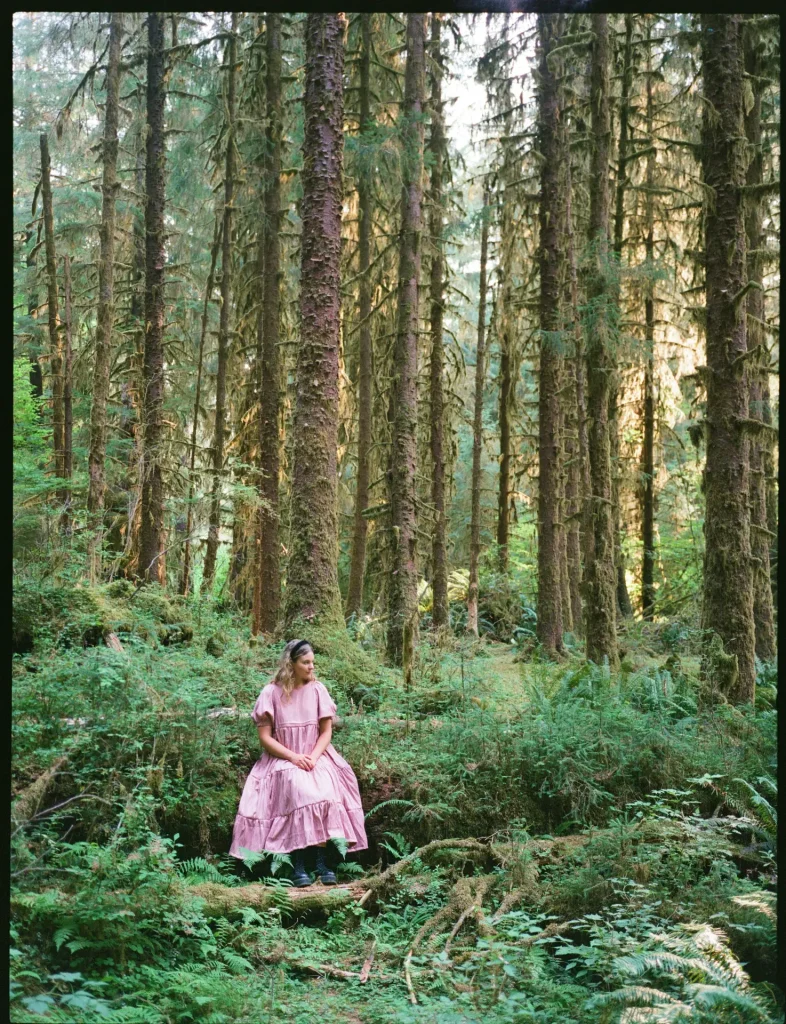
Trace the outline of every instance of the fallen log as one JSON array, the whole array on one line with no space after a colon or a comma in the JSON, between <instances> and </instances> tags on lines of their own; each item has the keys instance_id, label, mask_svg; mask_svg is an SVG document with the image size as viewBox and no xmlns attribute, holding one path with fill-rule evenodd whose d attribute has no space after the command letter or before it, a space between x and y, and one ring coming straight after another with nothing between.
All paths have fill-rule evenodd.
<instances>
[{"instance_id":1,"label":"fallen log","mask_svg":"<svg viewBox=\"0 0 786 1024\"><path fill-rule=\"evenodd\" d=\"M60 770L65 766L69 759L67 755L59 758L20 793L12 807L12 819L16 827L32 819L41 806L44 796Z\"/></svg>"},{"instance_id":2,"label":"fallen log","mask_svg":"<svg viewBox=\"0 0 786 1024\"><path fill-rule=\"evenodd\" d=\"M240 912L242 908L251 907L260 911L280 907L283 913L296 916L305 916L312 913L328 913L350 905L358 901L362 891L355 882L346 886L328 887L317 885L304 889L285 888L279 889L259 883L233 887L210 881L189 886L190 892L204 900L204 913L209 917L229 917Z\"/></svg>"}]
</instances>

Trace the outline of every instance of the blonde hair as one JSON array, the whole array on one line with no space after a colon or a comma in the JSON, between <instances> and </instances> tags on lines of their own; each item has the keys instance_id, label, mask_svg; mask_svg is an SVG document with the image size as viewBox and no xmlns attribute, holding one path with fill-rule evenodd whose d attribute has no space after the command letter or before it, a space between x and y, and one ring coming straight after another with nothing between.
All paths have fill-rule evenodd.
<instances>
[{"instance_id":1,"label":"blonde hair","mask_svg":"<svg viewBox=\"0 0 786 1024\"><path fill-rule=\"evenodd\" d=\"M271 681L280 686L285 700L289 698L295 686L294 662L291 657L291 651L303 640L296 638L287 643L280 656L278 669ZM298 652L297 660L305 654L310 653L314 654L310 644Z\"/></svg>"}]
</instances>

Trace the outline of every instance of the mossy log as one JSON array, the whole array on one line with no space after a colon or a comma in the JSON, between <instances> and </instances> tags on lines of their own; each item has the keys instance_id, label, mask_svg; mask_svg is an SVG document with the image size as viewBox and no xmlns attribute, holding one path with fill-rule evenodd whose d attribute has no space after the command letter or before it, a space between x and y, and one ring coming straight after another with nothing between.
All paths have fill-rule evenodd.
<instances>
[{"instance_id":1,"label":"mossy log","mask_svg":"<svg viewBox=\"0 0 786 1024\"><path fill-rule=\"evenodd\" d=\"M306 889L287 889L282 892L258 882L236 887L223 886L219 883L203 882L189 887L190 892L204 900L204 914L209 917L230 917L248 906L260 911L280 907L289 916L307 916L311 914L327 913L344 908L359 900L365 889L356 882L346 886L327 887L315 885Z\"/></svg>"},{"instance_id":2,"label":"mossy log","mask_svg":"<svg viewBox=\"0 0 786 1024\"><path fill-rule=\"evenodd\" d=\"M12 807L12 821L18 826L28 821L35 816L41 805L44 796L58 773L68 761L68 756L64 756L57 759L52 765L21 792Z\"/></svg>"}]
</instances>

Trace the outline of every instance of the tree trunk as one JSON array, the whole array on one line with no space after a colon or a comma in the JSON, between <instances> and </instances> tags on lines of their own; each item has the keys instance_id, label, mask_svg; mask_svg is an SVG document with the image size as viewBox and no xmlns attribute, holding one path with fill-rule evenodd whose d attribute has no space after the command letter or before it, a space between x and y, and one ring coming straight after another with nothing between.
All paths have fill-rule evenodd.
<instances>
[{"instance_id":1,"label":"tree trunk","mask_svg":"<svg viewBox=\"0 0 786 1024\"><path fill-rule=\"evenodd\" d=\"M559 342L563 252L564 196L561 190L565 155L561 148L560 109L557 81L558 71L548 59L551 51L561 43L562 16L539 14L538 19L538 46L540 50L538 89L538 148L542 156L539 213L540 328L539 419L538 455L539 473L538 500L538 571L537 634L546 655L552 657L563 650L562 580L562 512L560 496L562 449L559 427L561 367Z\"/></svg>"},{"instance_id":2,"label":"tree trunk","mask_svg":"<svg viewBox=\"0 0 786 1024\"><path fill-rule=\"evenodd\" d=\"M146 204L145 227L145 311L143 389L143 471L139 563L137 573L145 580L164 582L163 563L164 500L162 470L164 371L164 321L165 251L164 218L165 196L165 150L164 117L165 96L164 15L150 11L148 19L147 96L147 129L145 182Z\"/></svg>"},{"instance_id":3,"label":"tree trunk","mask_svg":"<svg viewBox=\"0 0 786 1024\"><path fill-rule=\"evenodd\" d=\"M282 119L281 84L282 63L281 46L281 13L266 13L266 138L264 172L264 213L260 254L263 273L263 302L258 323L258 349L261 353L260 406L260 495L264 502L259 513L259 546L258 594L255 587L255 610L253 632L272 633L277 626L281 603L279 520L279 484L280 466L279 443L279 417L280 247L279 238L281 191L280 186Z\"/></svg>"},{"instance_id":4,"label":"tree trunk","mask_svg":"<svg viewBox=\"0 0 786 1024\"><path fill-rule=\"evenodd\" d=\"M358 180L359 225L359 300L358 311L360 323L359 336L358 400L358 461L351 560L345 615L359 614L361 608L365 567L368 521L361 513L368 506L370 474L370 452L372 437L372 410L373 356L371 326L372 290L370 276L373 203L370 172L364 165ZM371 118L370 67L371 61L371 13L365 12L360 14L361 22L362 46L360 61L360 138L369 131L372 123Z\"/></svg>"},{"instance_id":5,"label":"tree trunk","mask_svg":"<svg viewBox=\"0 0 786 1024\"><path fill-rule=\"evenodd\" d=\"M429 147L431 155L431 203L430 230L432 249L430 276L430 315L431 337L430 382L430 441L432 464L432 488L431 495L435 518L432 539L432 621L435 627L447 626L449 622L447 587L446 525L444 487L445 467L443 452L443 427L444 405L442 379L444 358L443 349L443 313L445 268L443 236L443 158L445 147L445 135L441 86L442 75L441 32L441 15L434 13L431 20L432 76L431 114L432 126Z\"/></svg>"},{"instance_id":6,"label":"tree trunk","mask_svg":"<svg viewBox=\"0 0 786 1024\"><path fill-rule=\"evenodd\" d=\"M478 568L480 548L481 481L482 429L486 318L487 265L490 207L490 196L487 180L484 184L481 236L479 295L473 429L473 453L471 495L471 526L467 631L478 637Z\"/></svg>"},{"instance_id":7,"label":"tree trunk","mask_svg":"<svg viewBox=\"0 0 786 1024\"><path fill-rule=\"evenodd\" d=\"M107 405L109 392L114 310L114 245L117 180L118 130L118 105L122 32L122 12L111 12L110 21L109 52L106 79L105 117L102 150L103 171L99 266L99 288L93 380L88 465L89 485L87 507L90 533L88 539L88 573L91 583L95 584L101 577L101 555L106 481L104 464L106 456L107 430Z\"/></svg>"},{"instance_id":8,"label":"tree trunk","mask_svg":"<svg viewBox=\"0 0 786 1024\"><path fill-rule=\"evenodd\" d=\"M40 239L40 233L41 229L39 220L38 236L33 251L29 252L26 259L27 275L26 283L28 290L28 316L36 322L38 318L38 292L36 276L36 267L37 261L35 249ZM30 383L35 395L39 399L43 398L43 374L38 355L30 355ZM37 351L39 347L38 327L34 326L31 335ZM31 227L26 231L25 244L30 244L36 232Z\"/></svg>"},{"instance_id":9,"label":"tree trunk","mask_svg":"<svg viewBox=\"0 0 786 1024\"><path fill-rule=\"evenodd\" d=\"M47 134L40 134L41 169L41 191L43 212L47 275L47 290L50 366L52 380L53 440L55 475L59 478L65 478L64 457L65 445L63 355L58 305L58 293L56 269L57 262L55 246L53 210L50 173L50 159ZM63 490L58 490L58 500L63 500Z\"/></svg>"},{"instance_id":10,"label":"tree trunk","mask_svg":"<svg viewBox=\"0 0 786 1024\"><path fill-rule=\"evenodd\" d=\"M227 112L222 245L222 263L220 315L218 339L218 357L216 381L216 402L213 449L213 467L208 534L202 586L207 593L211 589L215 573L221 523L221 504L224 467L224 447L226 428L226 381L229 356L229 326L232 295L232 219L234 192L235 117L236 39L237 13L233 11L230 37L227 48Z\"/></svg>"},{"instance_id":11,"label":"tree trunk","mask_svg":"<svg viewBox=\"0 0 786 1024\"><path fill-rule=\"evenodd\" d=\"M418 301L421 258L421 214L424 134L422 118L425 94L425 14L407 14L407 54L402 123L402 187L399 256L397 328L394 355L394 417L392 450L391 519L395 537L393 567L390 583L387 631L387 656L391 663L405 667L405 686L409 684L408 672L418 628L416 544L417 372Z\"/></svg>"},{"instance_id":12,"label":"tree trunk","mask_svg":"<svg viewBox=\"0 0 786 1024\"><path fill-rule=\"evenodd\" d=\"M64 348L63 371L63 404L64 430L63 475L66 480L71 480L73 468L73 344L72 321L72 302L70 256L65 255L63 260L64 298ZM70 489L64 489L62 496L64 508L60 525L62 533L70 533L71 529L70 509L72 497Z\"/></svg>"},{"instance_id":13,"label":"tree trunk","mask_svg":"<svg viewBox=\"0 0 786 1024\"><path fill-rule=\"evenodd\" d=\"M772 443L770 431L765 429L750 438L751 548L753 571L753 603L756 656L763 661L773 660L776 652L770 572L770 537L767 520L767 494L766 467ZM766 423L771 421L769 410L769 357L764 329L765 313L761 251L765 245L760 198L754 194L748 199L746 221L747 245L747 278L756 286L747 294L747 348L752 354L748 362L750 378L749 406L751 419ZM756 37L750 32L745 34L745 69L752 87L753 101L745 118L745 132L752 149L752 157L748 166L746 184L752 186L761 185L763 180L761 113L762 80L765 73L760 65Z\"/></svg>"},{"instance_id":14,"label":"tree trunk","mask_svg":"<svg viewBox=\"0 0 786 1024\"><path fill-rule=\"evenodd\" d=\"M593 552L587 575L587 599L585 603L587 658L600 664L606 659L613 670L618 664L616 629L616 577L614 555L614 519L610 454L609 403L610 378L614 367L612 347L617 325L616 291L611 283L615 275L608 240L609 200L609 66L607 14L593 14L592 72L591 76L592 148L590 173L589 266L587 277L587 299L593 314L587 325L587 403L593 539Z\"/></svg>"},{"instance_id":15,"label":"tree trunk","mask_svg":"<svg viewBox=\"0 0 786 1024\"><path fill-rule=\"evenodd\" d=\"M632 49L633 15L626 12L620 104L620 131L618 145L618 158L615 197L614 239L613 246L618 265L621 266L624 241L624 201L627 181L629 105L633 72ZM633 610L627 588L624 557L622 546L621 508L620 499L621 479L618 404L620 378L619 371L615 366L610 385L609 425L612 469L612 489L616 578L617 612L623 617L632 617Z\"/></svg>"},{"instance_id":16,"label":"tree trunk","mask_svg":"<svg viewBox=\"0 0 786 1024\"><path fill-rule=\"evenodd\" d=\"M211 250L211 262L206 287L202 314L197 369L196 385L189 451L189 485L187 501L187 515L185 533L183 564L179 591L184 596L188 595L190 587L191 537L193 526L196 448L201 399L204 351L209 313L209 306L214 286L218 252L221 243L223 219L217 213L213 243Z\"/></svg>"},{"instance_id":17,"label":"tree trunk","mask_svg":"<svg viewBox=\"0 0 786 1024\"><path fill-rule=\"evenodd\" d=\"M297 618L343 623L337 575L337 471L338 371L340 311L340 237L342 202L344 15L308 13L306 24L306 70L301 262L301 336L296 375L296 398L292 430L293 461L290 527L291 535L284 618L289 629Z\"/></svg>"},{"instance_id":18,"label":"tree trunk","mask_svg":"<svg viewBox=\"0 0 786 1024\"><path fill-rule=\"evenodd\" d=\"M702 14L702 64L705 99L702 130L703 179L710 192L705 211L706 318L706 386L705 547L702 628L718 635L727 655L734 660L726 679L728 698L737 702L753 701L755 690L753 582L750 541L748 403L745 304L739 296L746 283L746 244L743 192L746 175L742 25L742 14ZM712 677L714 660L707 645L702 665L706 675ZM707 639L715 645L711 632Z\"/></svg>"},{"instance_id":19,"label":"tree trunk","mask_svg":"<svg viewBox=\"0 0 786 1024\"><path fill-rule=\"evenodd\" d=\"M567 123L562 126L567 135L566 146L568 154L566 158L565 211L567 246L569 300L573 339L573 353L568 369L571 378L569 430L566 451L568 462L568 480L566 486L568 513L567 555L570 569L571 615L574 635L580 636L584 634L583 620L582 585L583 575L591 558L592 544L588 442L585 393L583 344L579 314L578 281L572 217L572 174L569 143L569 129Z\"/></svg>"},{"instance_id":20,"label":"tree trunk","mask_svg":"<svg viewBox=\"0 0 786 1024\"><path fill-rule=\"evenodd\" d=\"M654 570L655 562L654 507L655 380L654 343L654 281L646 284L645 309L645 361L643 411L642 492L642 577L641 600L643 618L649 622L653 619L655 608ZM647 192L645 202L645 260L651 274L654 255L654 215L652 190L655 186L655 153L653 148L647 156L646 179ZM647 53L646 110L648 146L654 147L653 126L652 72L651 66L650 29L648 24Z\"/></svg>"}]
</instances>

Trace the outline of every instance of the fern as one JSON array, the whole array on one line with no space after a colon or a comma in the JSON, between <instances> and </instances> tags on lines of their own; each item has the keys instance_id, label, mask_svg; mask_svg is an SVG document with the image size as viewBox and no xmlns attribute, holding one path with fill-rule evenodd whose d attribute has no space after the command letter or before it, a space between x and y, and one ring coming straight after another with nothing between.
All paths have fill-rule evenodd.
<instances>
[{"instance_id":1,"label":"fern","mask_svg":"<svg viewBox=\"0 0 786 1024\"><path fill-rule=\"evenodd\" d=\"M392 798L381 802L370 809L364 816L366 820L373 814L385 807L394 806L404 806L409 808L413 808L417 806L413 801L405 799L396 798Z\"/></svg>"}]
</instances>

